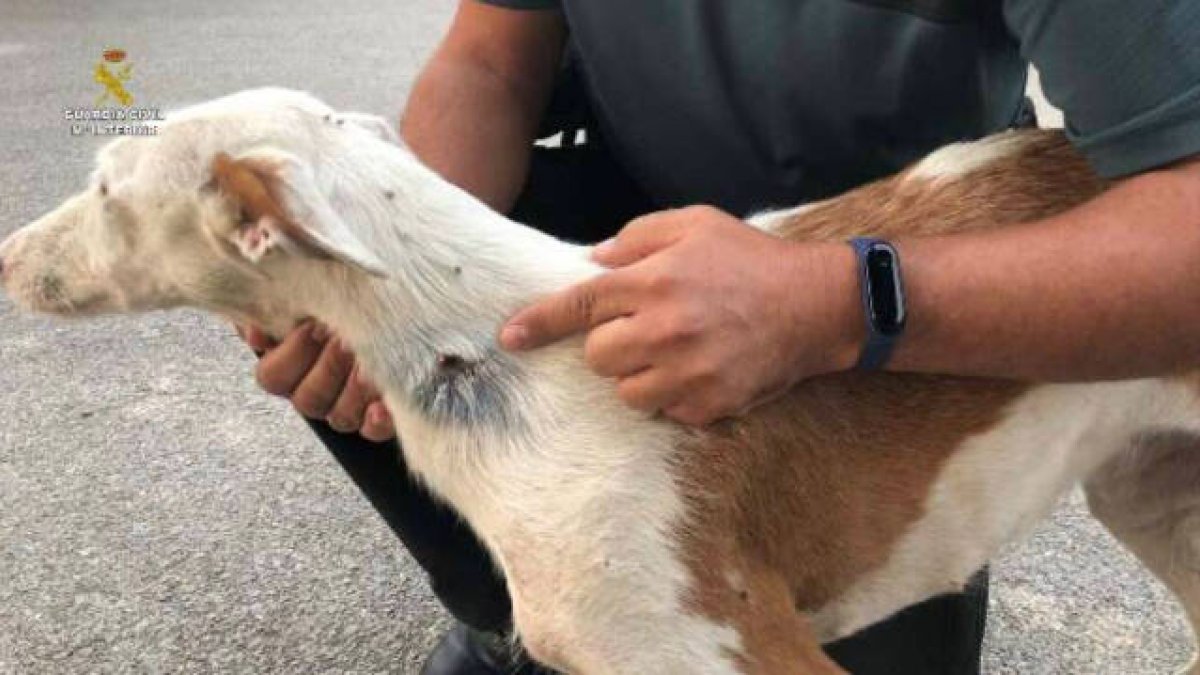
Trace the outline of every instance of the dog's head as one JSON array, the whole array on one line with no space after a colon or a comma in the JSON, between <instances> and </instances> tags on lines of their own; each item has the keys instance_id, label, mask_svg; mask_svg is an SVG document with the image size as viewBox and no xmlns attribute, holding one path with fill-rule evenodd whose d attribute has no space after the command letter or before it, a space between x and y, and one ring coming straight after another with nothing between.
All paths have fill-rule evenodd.
<instances>
[{"instance_id":1,"label":"dog's head","mask_svg":"<svg viewBox=\"0 0 1200 675\"><path fill-rule=\"evenodd\" d=\"M202 307L241 319L278 324L280 313L303 313L303 307L286 307L306 293L295 285L331 279L331 274L318 274L313 265L333 266L340 275L384 275L383 264L345 222L332 200L340 182L357 180L352 162L370 162L372 152L394 145L395 137L382 119L368 115L338 113L306 94L278 89L263 89L244 92L189 108L171 116L155 136L120 138L100 150L88 188L0 243L0 274L5 292L25 309L64 315L135 311L188 305Z\"/></svg>"}]
</instances>

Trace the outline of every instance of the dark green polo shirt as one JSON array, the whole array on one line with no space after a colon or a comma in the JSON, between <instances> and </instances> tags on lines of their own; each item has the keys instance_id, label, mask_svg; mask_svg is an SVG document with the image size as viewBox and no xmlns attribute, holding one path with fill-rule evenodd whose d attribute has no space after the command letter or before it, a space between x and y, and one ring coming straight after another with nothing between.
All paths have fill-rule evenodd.
<instances>
[{"instance_id":1,"label":"dark green polo shirt","mask_svg":"<svg viewBox=\"0 0 1200 675\"><path fill-rule=\"evenodd\" d=\"M1069 136L1100 173L1112 177L1136 173L1200 152L1200 0L483 0L492 4L523 9L559 9L564 13L582 63L600 122L619 159L661 205L712 203L736 212L793 204L835 193L900 168L943 143L982 136L1009 126L1021 110L1028 61L1038 66L1048 99L1064 111Z\"/></svg>"}]
</instances>

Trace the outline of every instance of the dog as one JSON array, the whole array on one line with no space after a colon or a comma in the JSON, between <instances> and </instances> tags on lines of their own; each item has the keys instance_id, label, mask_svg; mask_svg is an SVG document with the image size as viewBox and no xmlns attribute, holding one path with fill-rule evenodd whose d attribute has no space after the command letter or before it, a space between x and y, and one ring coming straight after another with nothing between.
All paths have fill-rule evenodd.
<instances>
[{"instance_id":1,"label":"dog","mask_svg":"<svg viewBox=\"0 0 1200 675\"><path fill-rule=\"evenodd\" d=\"M821 674L841 672L820 647L936 594L959 589L998 549L1024 535L1072 486L1083 482L1092 511L1181 601L1193 623L1200 612L1200 380L1195 373L1120 382L1052 384L928 375L850 372L811 378L766 404L699 430L621 404L612 381L588 371L579 337L520 355L498 349L494 335L508 316L540 297L601 273L587 250L512 222L424 167L377 116L340 113L305 93L258 88L172 113L155 137L121 138L102 148L87 189L0 243L3 288L23 309L71 317L194 306L281 337L309 316L326 324L355 352L364 371L384 394L409 469L467 520L503 571L513 600L515 633L535 660L565 672L592 674ZM789 240L843 240L855 236L931 235L1043 219L1087 201L1107 188L1058 132L1020 130L940 149L901 173L827 201L753 217L750 225Z\"/></svg>"}]
</instances>

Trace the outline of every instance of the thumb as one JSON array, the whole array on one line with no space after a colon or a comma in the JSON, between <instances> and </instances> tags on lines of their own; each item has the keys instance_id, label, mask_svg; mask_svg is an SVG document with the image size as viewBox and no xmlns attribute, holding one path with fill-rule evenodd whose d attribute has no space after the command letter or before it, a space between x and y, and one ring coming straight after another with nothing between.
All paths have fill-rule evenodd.
<instances>
[{"instance_id":1,"label":"thumb","mask_svg":"<svg viewBox=\"0 0 1200 675\"><path fill-rule=\"evenodd\" d=\"M499 341L502 347L510 351L528 350L552 343L623 315L625 311L619 284L613 280L613 274L604 274L551 295L519 312L507 322L500 332Z\"/></svg>"},{"instance_id":2,"label":"thumb","mask_svg":"<svg viewBox=\"0 0 1200 675\"><path fill-rule=\"evenodd\" d=\"M629 265L649 256L677 242L683 235L687 226L679 216L679 209L649 214L632 220L614 237L596 246L592 253L593 260L607 267L619 267Z\"/></svg>"}]
</instances>

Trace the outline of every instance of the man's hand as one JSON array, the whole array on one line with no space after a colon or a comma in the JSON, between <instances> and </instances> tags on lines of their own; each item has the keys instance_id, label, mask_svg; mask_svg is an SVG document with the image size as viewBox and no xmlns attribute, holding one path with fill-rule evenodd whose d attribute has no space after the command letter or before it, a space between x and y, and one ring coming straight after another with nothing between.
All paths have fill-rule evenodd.
<instances>
[{"instance_id":1,"label":"man's hand","mask_svg":"<svg viewBox=\"0 0 1200 675\"><path fill-rule=\"evenodd\" d=\"M299 413L313 419L324 419L336 430L344 433L357 432L369 440L377 442L387 441L395 437L392 421L377 391L359 371L353 355L336 337L331 337L326 327L307 321L295 329L279 343L275 343L256 328L238 326L238 333L254 350L262 355L256 370L256 378L261 387L268 392L289 399Z\"/></svg>"},{"instance_id":2,"label":"man's hand","mask_svg":"<svg viewBox=\"0 0 1200 675\"><path fill-rule=\"evenodd\" d=\"M856 357L863 331L853 251L843 243L791 243L758 231L726 213L710 207L693 207L647 215L628 224L617 237L595 248L593 259L615 269L550 297L515 315L501 331L500 342L507 349L531 349L589 329L584 355L589 366L599 374L617 378L620 398L638 409L661 412L683 423L702 425L759 403L806 377L849 367Z\"/></svg>"}]
</instances>

